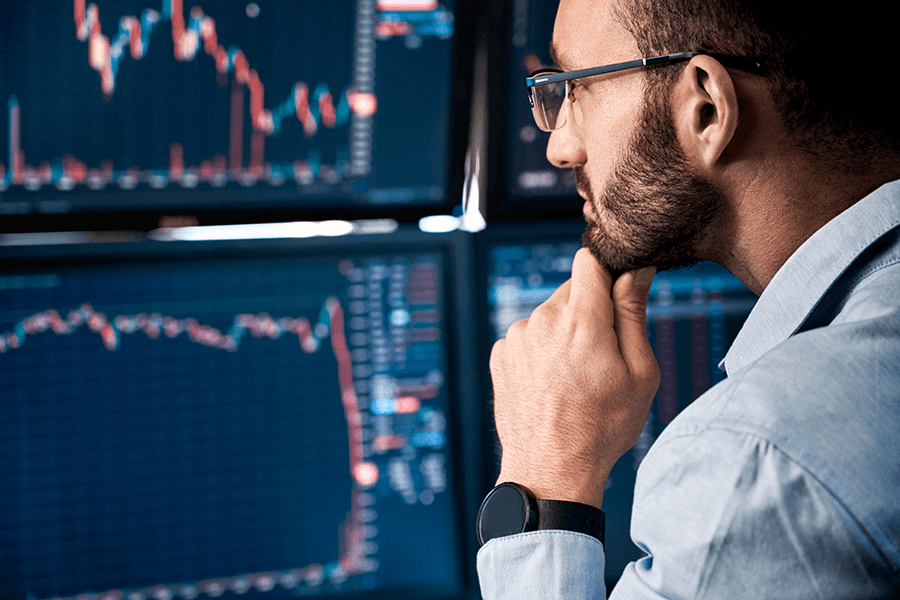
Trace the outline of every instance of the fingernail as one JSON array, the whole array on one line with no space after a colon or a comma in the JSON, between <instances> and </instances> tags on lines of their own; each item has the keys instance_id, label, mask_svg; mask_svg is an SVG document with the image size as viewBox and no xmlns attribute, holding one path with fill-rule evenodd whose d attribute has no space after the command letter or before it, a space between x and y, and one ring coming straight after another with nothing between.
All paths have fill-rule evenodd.
<instances>
[{"instance_id":1,"label":"fingernail","mask_svg":"<svg viewBox=\"0 0 900 600\"><path fill-rule=\"evenodd\" d=\"M634 272L634 281L635 285L643 287L648 287L652 284L653 278L656 272L656 267L646 267Z\"/></svg>"}]
</instances>

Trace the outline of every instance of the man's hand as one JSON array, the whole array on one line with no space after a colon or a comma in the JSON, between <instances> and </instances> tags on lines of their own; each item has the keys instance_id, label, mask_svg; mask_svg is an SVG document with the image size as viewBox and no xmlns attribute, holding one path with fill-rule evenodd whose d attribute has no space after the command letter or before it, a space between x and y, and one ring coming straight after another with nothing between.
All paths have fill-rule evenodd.
<instances>
[{"instance_id":1,"label":"man's hand","mask_svg":"<svg viewBox=\"0 0 900 600\"><path fill-rule=\"evenodd\" d=\"M499 482L512 481L528 486L538 498L579 502L600 507L607 477L615 462L636 442L646 419L661 376L646 333L645 310L653 269L624 273L613 285L611 275L583 248L575 256L571 278L529 317L512 325L505 339L496 342L491 357L495 419L503 452Z\"/></svg>"}]
</instances>

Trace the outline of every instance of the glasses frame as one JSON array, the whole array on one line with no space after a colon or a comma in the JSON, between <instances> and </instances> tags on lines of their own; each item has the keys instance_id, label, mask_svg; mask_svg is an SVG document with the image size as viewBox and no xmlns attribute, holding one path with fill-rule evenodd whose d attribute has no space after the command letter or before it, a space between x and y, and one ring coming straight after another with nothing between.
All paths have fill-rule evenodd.
<instances>
[{"instance_id":1,"label":"glasses frame","mask_svg":"<svg viewBox=\"0 0 900 600\"><path fill-rule=\"evenodd\" d=\"M566 88L562 103L565 104L569 95L568 82L572 80L643 67L675 62L687 61L696 56L705 55L712 57L724 66L762 75L765 71L762 62L748 58L699 52L680 52L622 62L590 68L571 71L566 71L550 68L543 68L533 72L525 80L530 106L536 122L539 128L545 131L557 130L565 125L565 113L561 113L562 118L557 120L555 127L547 129L541 126L541 122L535 112L540 101L536 101L537 94L535 88L542 85L565 82ZM561 105L560 111L564 110ZM540 111L545 112L542 107Z\"/></svg>"}]
</instances>

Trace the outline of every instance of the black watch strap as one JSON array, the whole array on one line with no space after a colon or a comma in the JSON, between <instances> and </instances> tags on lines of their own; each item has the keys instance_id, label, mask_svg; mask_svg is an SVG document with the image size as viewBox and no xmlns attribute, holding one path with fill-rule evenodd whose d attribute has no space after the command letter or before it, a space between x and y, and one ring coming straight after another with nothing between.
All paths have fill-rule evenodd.
<instances>
[{"instance_id":1,"label":"black watch strap","mask_svg":"<svg viewBox=\"0 0 900 600\"><path fill-rule=\"evenodd\" d=\"M477 533L479 541L482 545L492 538L539 530L562 530L582 533L594 537L603 543L605 530L605 515L601 510L593 506L573 502L556 500L537 500L527 487L510 482L500 484L491 490L483 501L477 517Z\"/></svg>"},{"instance_id":2,"label":"black watch strap","mask_svg":"<svg viewBox=\"0 0 900 600\"><path fill-rule=\"evenodd\" d=\"M536 503L537 507L537 530L564 530L578 532L593 536L603 543L605 535L605 514L599 509L593 506L574 502L553 500L545 500L537 499Z\"/></svg>"}]
</instances>

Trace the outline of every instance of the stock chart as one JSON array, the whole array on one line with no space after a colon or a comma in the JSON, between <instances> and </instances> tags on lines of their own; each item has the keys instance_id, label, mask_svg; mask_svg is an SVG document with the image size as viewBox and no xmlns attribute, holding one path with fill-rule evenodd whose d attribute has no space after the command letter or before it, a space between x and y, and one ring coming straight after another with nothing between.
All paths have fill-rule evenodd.
<instances>
[{"instance_id":1,"label":"stock chart","mask_svg":"<svg viewBox=\"0 0 900 600\"><path fill-rule=\"evenodd\" d=\"M250 207L433 204L444 200L447 193L455 22L451 5L430 0L339 0L320 2L202 0L186 6L182 0L145 0L99 1L75 0L47 5L31 2L4 2L0 11L0 98L5 109L0 128L5 152L0 150L0 214L54 213Z\"/></svg>"},{"instance_id":2,"label":"stock chart","mask_svg":"<svg viewBox=\"0 0 900 600\"><path fill-rule=\"evenodd\" d=\"M7 598L133 600L216 598L226 593L263 598L425 586L453 588L457 583L449 458L442 255L370 254L335 257L272 257L162 261L105 261L6 271L0 276L0 418L4 433L0 442L0 526L2 530L0 577ZM415 532L430 531L427 544Z\"/></svg>"}]
</instances>

